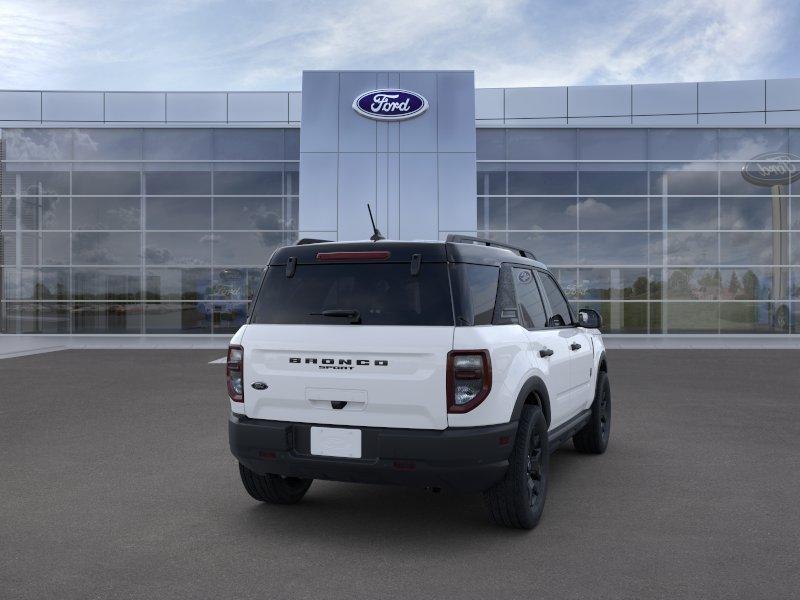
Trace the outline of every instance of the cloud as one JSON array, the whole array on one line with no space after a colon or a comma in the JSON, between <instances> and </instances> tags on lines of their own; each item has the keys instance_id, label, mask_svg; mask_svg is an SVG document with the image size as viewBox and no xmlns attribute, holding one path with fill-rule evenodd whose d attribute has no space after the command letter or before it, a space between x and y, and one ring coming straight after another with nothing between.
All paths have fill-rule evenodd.
<instances>
[{"instance_id":1,"label":"cloud","mask_svg":"<svg viewBox=\"0 0 800 600\"><path fill-rule=\"evenodd\" d=\"M477 85L484 87L712 80L792 76L792 39L800 8L789 0L663 0L654 3L587 0L566 3L514 0L411 1L374 3L349 1L239 2L188 0L167 3L144 0L136 4L72 2L58 3L15 0L0 4L0 87L134 89L299 89L302 69L475 69Z\"/></svg>"}]
</instances>

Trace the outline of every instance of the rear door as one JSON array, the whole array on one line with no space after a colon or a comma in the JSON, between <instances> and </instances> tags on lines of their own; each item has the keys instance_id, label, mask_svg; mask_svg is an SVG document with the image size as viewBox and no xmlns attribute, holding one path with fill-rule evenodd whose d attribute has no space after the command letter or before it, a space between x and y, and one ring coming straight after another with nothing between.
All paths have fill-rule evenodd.
<instances>
[{"instance_id":1,"label":"rear door","mask_svg":"<svg viewBox=\"0 0 800 600\"><path fill-rule=\"evenodd\" d=\"M250 418L323 424L428 429L443 429L447 427L445 378L447 355L453 344L453 313L447 263L423 263L415 274L409 263L363 262L296 265L290 277L285 266L269 266L244 337L245 412Z\"/></svg>"}]
</instances>

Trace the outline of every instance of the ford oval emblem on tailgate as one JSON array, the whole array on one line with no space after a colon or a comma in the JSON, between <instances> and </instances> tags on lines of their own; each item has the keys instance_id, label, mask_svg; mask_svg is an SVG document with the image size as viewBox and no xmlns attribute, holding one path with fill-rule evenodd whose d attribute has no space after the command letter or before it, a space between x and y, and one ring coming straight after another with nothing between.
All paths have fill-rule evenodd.
<instances>
[{"instance_id":1,"label":"ford oval emblem on tailgate","mask_svg":"<svg viewBox=\"0 0 800 600\"><path fill-rule=\"evenodd\" d=\"M255 382L251 384L251 387L257 390L264 390L268 388L268 384L261 382Z\"/></svg>"},{"instance_id":2,"label":"ford oval emblem on tailgate","mask_svg":"<svg viewBox=\"0 0 800 600\"><path fill-rule=\"evenodd\" d=\"M428 107L428 101L422 96L410 91L398 89L381 89L367 92L357 97L354 101L352 107L360 114L368 118L380 120L402 120L417 116L426 111Z\"/></svg>"}]
</instances>

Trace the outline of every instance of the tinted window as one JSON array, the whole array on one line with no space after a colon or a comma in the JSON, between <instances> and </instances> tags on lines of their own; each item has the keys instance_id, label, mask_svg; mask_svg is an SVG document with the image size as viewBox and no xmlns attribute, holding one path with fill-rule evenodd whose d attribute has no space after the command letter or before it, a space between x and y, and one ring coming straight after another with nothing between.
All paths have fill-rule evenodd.
<instances>
[{"instance_id":1,"label":"tinted window","mask_svg":"<svg viewBox=\"0 0 800 600\"><path fill-rule=\"evenodd\" d=\"M568 325L572 323L572 319L567 301L551 276L546 273L541 273L540 277L544 292L548 299L551 311L551 319L553 319L561 325Z\"/></svg>"},{"instance_id":2,"label":"tinted window","mask_svg":"<svg viewBox=\"0 0 800 600\"><path fill-rule=\"evenodd\" d=\"M412 277L409 264L385 264L355 264L299 265L293 277L286 277L286 269L282 266L270 266L253 311L252 324L289 324L350 325L351 317L327 317L317 313L337 309L358 311L363 325L453 325L453 313L446 264L422 264L419 274Z\"/></svg>"},{"instance_id":3,"label":"tinted window","mask_svg":"<svg viewBox=\"0 0 800 600\"><path fill-rule=\"evenodd\" d=\"M469 326L476 325L487 325L492 323L497 292L499 267L485 265L457 264L453 266L453 281L456 291L456 310L457 324Z\"/></svg>"},{"instance_id":4,"label":"tinted window","mask_svg":"<svg viewBox=\"0 0 800 600\"><path fill-rule=\"evenodd\" d=\"M545 326L546 317L544 307L536 281L530 269L517 268L513 268L513 279L520 319L520 323L527 328L541 328Z\"/></svg>"}]
</instances>

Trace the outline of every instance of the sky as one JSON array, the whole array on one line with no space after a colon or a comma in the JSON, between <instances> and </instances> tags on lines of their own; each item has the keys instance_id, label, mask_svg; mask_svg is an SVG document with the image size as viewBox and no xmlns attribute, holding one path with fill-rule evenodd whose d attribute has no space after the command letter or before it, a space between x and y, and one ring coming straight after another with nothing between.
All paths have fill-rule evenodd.
<instances>
[{"instance_id":1,"label":"sky","mask_svg":"<svg viewBox=\"0 0 800 600\"><path fill-rule=\"evenodd\" d=\"M121 90L300 90L303 69L474 69L477 87L495 87L667 82L800 77L800 3L796 0L651 0L646 2L482 0L433 1L415 0L280 1L228 0L94 1L0 0L0 89Z\"/></svg>"}]
</instances>

